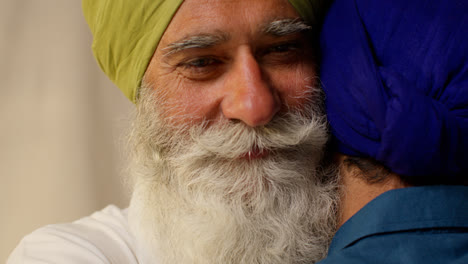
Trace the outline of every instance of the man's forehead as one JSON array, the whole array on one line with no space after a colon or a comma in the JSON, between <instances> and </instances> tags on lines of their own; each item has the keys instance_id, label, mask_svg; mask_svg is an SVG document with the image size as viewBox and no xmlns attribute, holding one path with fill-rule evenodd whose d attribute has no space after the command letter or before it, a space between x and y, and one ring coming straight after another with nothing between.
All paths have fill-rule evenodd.
<instances>
[{"instance_id":1,"label":"man's forehead","mask_svg":"<svg viewBox=\"0 0 468 264\"><path fill-rule=\"evenodd\" d=\"M220 32L225 32L232 33L237 30L244 32L249 31L254 34L258 34L265 31L270 27L272 22L287 19L300 19L299 15L292 5L286 0L264 0L260 1L242 0L206 0L202 1L192 0L185 0L177 12L166 30L165 35L162 41L173 42L188 38L192 36L213 35L217 35L221 36ZM226 35L221 38L225 39Z\"/></svg>"}]
</instances>

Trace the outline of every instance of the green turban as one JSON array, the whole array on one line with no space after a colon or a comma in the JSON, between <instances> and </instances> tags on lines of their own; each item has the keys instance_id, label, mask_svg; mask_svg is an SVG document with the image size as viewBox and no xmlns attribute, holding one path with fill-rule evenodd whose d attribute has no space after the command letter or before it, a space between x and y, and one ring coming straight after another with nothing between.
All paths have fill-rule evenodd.
<instances>
[{"instance_id":1,"label":"green turban","mask_svg":"<svg viewBox=\"0 0 468 264\"><path fill-rule=\"evenodd\" d=\"M85 17L88 23L94 38L92 46L93 52L100 66L107 75L123 92L132 102L136 101L143 76L161 38L163 34L183 0L83 0L82 5ZM317 11L324 11L318 7L321 0L288 0L303 18L312 24L317 18Z\"/></svg>"}]
</instances>

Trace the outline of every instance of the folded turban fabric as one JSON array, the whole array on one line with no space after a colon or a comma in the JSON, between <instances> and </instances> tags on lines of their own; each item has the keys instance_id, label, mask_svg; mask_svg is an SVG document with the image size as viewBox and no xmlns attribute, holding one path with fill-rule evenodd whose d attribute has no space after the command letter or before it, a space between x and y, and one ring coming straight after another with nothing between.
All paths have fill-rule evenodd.
<instances>
[{"instance_id":1,"label":"folded turban fabric","mask_svg":"<svg viewBox=\"0 0 468 264\"><path fill-rule=\"evenodd\" d=\"M336 0L326 17L321 35L321 79L326 96L326 110L338 151L347 155L373 158L382 163L395 173L412 177L458 177L468 172L468 0Z\"/></svg>"},{"instance_id":2,"label":"folded turban fabric","mask_svg":"<svg viewBox=\"0 0 468 264\"><path fill-rule=\"evenodd\" d=\"M82 5L84 14L94 38L92 47L95 56L100 66L107 75L124 93L132 102L136 101L142 78L162 36L178 8L184 0L83 0ZM288 0L305 20L311 22L316 19L318 7L325 0Z\"/></svg>"}]
</instances>

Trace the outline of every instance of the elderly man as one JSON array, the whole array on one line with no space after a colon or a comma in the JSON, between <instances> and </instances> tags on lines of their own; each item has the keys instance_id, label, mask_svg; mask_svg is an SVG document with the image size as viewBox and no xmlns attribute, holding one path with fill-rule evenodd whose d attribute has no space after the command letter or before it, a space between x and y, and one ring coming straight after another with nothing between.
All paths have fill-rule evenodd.
<instances>
[{"instance_id":1,"label":"elderly man","mask_svg":"<svg viewBox=\"0 0 468 264\"><path fill-rule=\"evenodd\" d=\"M322 49L321 78L326 96L326 111L339 155L342 202L340 209L340 228L333 239L327 258L320 263L326 264L371 263L387 264L408 263L468 263L468 120L468 2L464 0L336 0L330 9L322 29L321 45Z\"/></svg>"},{"instance_id":2,"label":"elderly man","mask_svg":"<svg viewBox=\"0 0 468 264\"><path fill-rule=\"evenodd\" d=\"M137 106L137 114L130 138L132 153L129 181L134 188L129 210L121 210L112 206L74 223L45 227L26 237L12 254L8 263L159 263L163 264L206 263L313 263L324 257L335 226L335 182L319 165L327 139L326 122L320 106L321 99L317 81L317 38L319 15L324 12L323 5L319 0L103 0L84 0L83 5L86 17L94 36L93 50L98 62L106 73Z\"/></svg>"}]
</instances>

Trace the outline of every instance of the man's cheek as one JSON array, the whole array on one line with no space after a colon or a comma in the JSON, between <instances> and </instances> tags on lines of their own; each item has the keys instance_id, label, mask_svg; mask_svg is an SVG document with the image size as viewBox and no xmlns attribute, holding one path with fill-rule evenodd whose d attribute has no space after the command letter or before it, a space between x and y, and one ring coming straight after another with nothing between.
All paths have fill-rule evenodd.
<instances>
[{"instance_id":1,"label":"man's cheek","mask_svg":"<svg viewBox=\"0 0 468 264\"><path fill-rule=\"evenodd\" d=\"M314 95L317 85L317 78L313 73L307 74L301 71L301 72L292 73L285 78L278 79L278 89L284 103L289 107L296 108L300 108L311 100L314 100Z\"/></svg>"}]
</instances>

